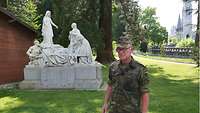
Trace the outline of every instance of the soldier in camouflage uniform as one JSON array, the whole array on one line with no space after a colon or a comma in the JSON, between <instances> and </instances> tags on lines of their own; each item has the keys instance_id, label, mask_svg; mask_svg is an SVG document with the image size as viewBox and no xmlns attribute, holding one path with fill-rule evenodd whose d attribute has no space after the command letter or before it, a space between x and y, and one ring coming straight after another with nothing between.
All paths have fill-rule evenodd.
<instances>
[{"instance_id":1,"label":"soldier in camouflage uniform","mask_svg":"<svg viewBox=\"0 0 200 113\"><path fill-rule=\"evenodd\" d=\"M120 60L118 61L114 61L111 65L109 69L109 77L108 86L106 92L103 108L103 113L147 113L148 109L148 105L149 97L148 93L149 91L148 86L147 86L149 82L149 78L147 74L147 70L145 66L139 63L133 59L131 55L133 50L132 47L131 42L129 38L125 36L121 37L120 36L118 43L116 51L118 52L118 55Z\"/></svg>"}]
</instances>

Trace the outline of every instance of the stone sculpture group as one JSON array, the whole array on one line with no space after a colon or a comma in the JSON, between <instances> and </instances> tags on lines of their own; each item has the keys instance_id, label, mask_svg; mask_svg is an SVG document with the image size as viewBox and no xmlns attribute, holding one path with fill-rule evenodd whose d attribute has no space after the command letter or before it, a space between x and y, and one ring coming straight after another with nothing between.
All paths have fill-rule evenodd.
<instances>
[{"instance_id":1,"label":"stone sculpture group","mask_svg":"<svg viewBox=\"0 0 200 113\"><path fill-rule=\"evenodd\" d=\"M71 28L72 26L72 30L69 32L69 36L68 38L70 42L70 43L67 49L58 44L54 44L53 41L53 32L52 25L57 28L59 27L55 24L53 22L51 19L51 12L49 11L47 11L43 19L42 32L43 40L40 44L37 40L34 41L34 45L28 49L27 54L29 57L30 61L28 65L27 66L37 67L38 66L57 66L73 64L78 63L87 64L91 64L95 62L92 59L92 51L89 43L87 39L83 36L78 28L76 23L72 23Z\"/></svg>"},{"instance_id":2,"label":"stone sculpture group","mask_svg":"<svg viewBox=\"0 0 200 113\"><path fill-rule=\"evenodd\" d=\"M47 11L43 19L42 30L43 41L40 44L38 40L34 40L34 45L29 48L27 54L30 60L28 64L24 69L24 81L21 82L19 86L23 89L50 89L65 88L74 89L72 88L79 89L98 89L102 83L101 64L98 63L92 60L92 51L89 43L85 37L83 36L78 28L76 23L72 23L71 26L72 30L69 33L68 38L70 42L69 46L66 48L58 44L53 44L53 35L54 37L52 26L59 28L51 19L51 12Z\"/></svg>"}]
</instances>

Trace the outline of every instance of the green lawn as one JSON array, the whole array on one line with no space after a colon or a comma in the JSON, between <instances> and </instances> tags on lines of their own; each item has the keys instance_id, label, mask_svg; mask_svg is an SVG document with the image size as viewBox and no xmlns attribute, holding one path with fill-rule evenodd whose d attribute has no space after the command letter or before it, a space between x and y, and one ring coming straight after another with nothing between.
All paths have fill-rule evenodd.
<instances>
[{"instance_id":1,"label":"green lawn","mask_svg":"<svg viewBox=\"0 0 200 113\"><path fill-rule=\"evenodd\" d=\"M103 92L97 91L66 91L62 90L52 91L35 91L15 90L5 90L0 92L0 113L100 113L100 111L102 103Z\"/></svg>"},{"instance_id":2,"label":"green lawn","mask_svg":"<svg viewBox=\"0 0 200 113\"><path fill-rule=\"evenodd\" d=\"M134 57L148 67L151 81L150 86L150 102L149 113L198 113L199 109L198 100L198 86L199 80L197 72L197 68L193 65L189 65L179 64L164 62L157 60L152 60L139 57ZM0 113L100 113L101 107L103 102L104 92L102 91L85 91L63 90L42 91L28 90L0 90ZM106 82L107 79L108 69L108 65L104 65L103 70L104 75L103 77Z\"/></svg>"},{"instance_id":3,"label":"green lawn","mask_svg":"<svg viewBox=\"0 0 200 113\"><path fill-rule=\"evenodd\" d=\"M148 67L150 74L151 81L150 86L151 90L150 95L150 113L199 113L199 97L198 99L199 93L199 87L198 89L199 82L198 69L194 66L196 65L188 65L172 63L165 62L157 60L151 60L139 57L135 57L136 59L144 64Z\"/></svg>"},{"instance_id":4,"label":"green lawn","mask_svg":"<svg viewBox=\"0 0 200 113\"><path fill-rule=\"evenodd\" d=\"M147 55L137 54L137 56L141 56L140 57L153 59L162 60L174 62L187 63L191 64L195 64L195 61L193 59L189 58L174 58L170 57L158 56L153 56Z\"/></svg>"}]
</instances>

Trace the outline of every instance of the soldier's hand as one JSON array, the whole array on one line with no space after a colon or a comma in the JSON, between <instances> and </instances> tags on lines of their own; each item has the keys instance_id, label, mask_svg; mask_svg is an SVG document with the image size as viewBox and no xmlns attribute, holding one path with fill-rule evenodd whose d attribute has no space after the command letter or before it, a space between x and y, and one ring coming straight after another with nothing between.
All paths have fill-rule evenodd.
<instances>
[{"instance_id":1,"label":"soldier's hand","mask_svg":"<svg viewBox=\"0 0 200 113\"><path fill-rule=\"evenodd\" d=\"M102 108L102 113L107 113L108 109L108 104L104 104Z\"/></svg>"}]
</instances>

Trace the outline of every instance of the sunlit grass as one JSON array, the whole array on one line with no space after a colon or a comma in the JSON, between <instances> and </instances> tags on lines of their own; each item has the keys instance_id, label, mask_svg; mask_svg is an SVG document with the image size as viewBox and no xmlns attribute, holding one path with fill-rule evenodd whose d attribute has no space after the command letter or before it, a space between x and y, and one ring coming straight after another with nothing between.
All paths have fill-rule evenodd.
<instances>
[{"instance_id":1,"label":"sunlit grass","mask_svg":"<svg viewBox=\"0 0 200 113\"><path fill-rule=\"evenodd\" d=\"M0 112L1 110L4 111L8 109L11 109L16 108L23 105L25 103L22 101L17 97L13 97L7 96L8 97L4 97L0 98Z\"/></svg>"},{"instance_id":2,"label":"sunlit grass","mask_svg":"<svg viewBox=\"0 0 200 113\"><path fill-rule=\"evenodd\" d=\"M149 113L198 113L198 86L199 82L198 69L193 65L179 64L173 63L157 60L148 59L134 56L135 59L148 67L150 79L150 100ZM54 90L46 91L24 90L0 90L0 113L100 113L103 102L104 95L104 91L88 91L66 90ZM106 82L108 79L108 65L103 65L103 80Z\"/></svg>"},{"instance_id":3,"label":"sunlit grass","mask_svg":"<svg viewBox=\"0 0 200 113\"><path fill-rule=\"evenodd\" d=\"M147 58L161 60L169 61L174 62L187 63L195 64L195 61L193 59L189 58L178 58L166 57L158 56L154 56L146 55L136 54L137 56Z\"/></svg>"},{"instance_id":4,"label":"sunlit grass","mask_svg":"<svg viewBox=\"0 0 200 113\"><path fill-rule=\"evenodd\" d=\"M0 100L0 113L23 113L21 112L28 113L96 113L100 112L100 109L102 104L103 92L101 91L72 91L68 90L46 91L37 91L17 90L13 90L9 91L5 90L1 90L0 95L1 99ZM12 103L13 104L8 104L8 103Z\"/></svg>"},{"instance_id":5,"label":"sunlit grass","mask_svg":"<svg viewBox=\"0 0 200 113\"><path fill-rule=\"evenodd\" d=\"M150 100L150 113L198 113L199 109L198 102L199 89L198 91L199 79L199 70L195 65L181 64L173 63L157 60L148 59L134 56L136 57L134 58L139 61L148 67L151 77L150 75L151 80L150 87L151 90L150 95L151 93Z\"/></svg>"}]
</instances>

